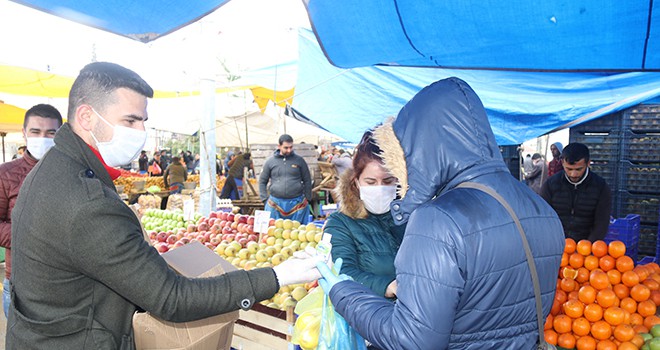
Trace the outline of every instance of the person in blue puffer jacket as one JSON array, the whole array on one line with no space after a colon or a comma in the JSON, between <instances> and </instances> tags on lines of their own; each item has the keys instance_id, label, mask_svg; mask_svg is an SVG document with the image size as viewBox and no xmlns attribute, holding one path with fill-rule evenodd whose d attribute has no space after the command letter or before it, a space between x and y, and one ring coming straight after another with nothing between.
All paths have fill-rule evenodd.
<instances>
[{"instance_id":1,"label":"person in blue puffer jacket","mask_svg":"<svg viewBox=\"0 0 660 350\"><path fill-rule=\"evenodd\" d=\"M548 316L553 302L557 276L565 241L561 223L554 211L543 199L513 177L504 163L481 101L468 84L458 78L449 78L435 83L423 89L406 104L394 120L389 120L374 130L374 137L382 151L385 167L400 180L400 199L392 201L391 213L396 224L407 224L404 237L395 260L397 291L397 302L393 303L356 282L330 276L324 266L319 266L325 278L323 282L336 309L364 338L380 349L534 349L539 340L533 285L520 234L511 216L495 198L476 189L456 188L460 183L473 182L492 188L508 202L521 222L533 253L541 288L543 316Z\"/></svg>"}]
</instances>

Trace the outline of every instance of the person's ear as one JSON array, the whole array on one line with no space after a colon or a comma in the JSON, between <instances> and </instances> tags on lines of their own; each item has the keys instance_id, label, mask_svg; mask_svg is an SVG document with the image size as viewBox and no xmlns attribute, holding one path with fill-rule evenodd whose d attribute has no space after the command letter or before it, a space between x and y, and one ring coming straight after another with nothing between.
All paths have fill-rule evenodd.
<instances>
[{"instance_id":1,"label":"person's ear","mask_svg":"<svg viewBox=\"0 0 660 350\"><path fill-rule=\"evenodd\" d=\"M90 106L85 104L81 104L83 105L78 106L75 113L75 123L79 126L86 131L91 131L93 127L93 116L94 112Z\"/></svg>"}]
</instances>

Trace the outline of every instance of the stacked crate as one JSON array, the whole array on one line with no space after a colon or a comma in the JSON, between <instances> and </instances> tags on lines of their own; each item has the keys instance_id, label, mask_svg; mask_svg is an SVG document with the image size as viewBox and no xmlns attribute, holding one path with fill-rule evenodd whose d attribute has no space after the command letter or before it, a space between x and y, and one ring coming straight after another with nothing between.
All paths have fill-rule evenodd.
<instances>
[{"instance_id":1,"label":"stacked crate","mask_svg":"<svg viewBox=\"0 0 660 350\"><path fill-rule=\"evenodd\" d=\"M629 214L638 214L640 218L640 231L638 251L640 256L653 256L659 251L658 228L660 201L660 104L642 104L580 125L570 129L570 142L580 142L589 146L592 162L591 169L605 179L610 186L613 197L612 216L623 217Z\"/></svg>"},{"instance_id":2,"label":"stacked crate","mask_svg":"<svg viewBox=\"0 0 660 350\"><path fill-rule=\"evenodd\" d=\"M520 153L517 145L510 145L506 146L499 146L500 151L502 155L504 161L512 175L517 179L520 179L520 170L521 164Z\"/></svg>"}]
</instances>

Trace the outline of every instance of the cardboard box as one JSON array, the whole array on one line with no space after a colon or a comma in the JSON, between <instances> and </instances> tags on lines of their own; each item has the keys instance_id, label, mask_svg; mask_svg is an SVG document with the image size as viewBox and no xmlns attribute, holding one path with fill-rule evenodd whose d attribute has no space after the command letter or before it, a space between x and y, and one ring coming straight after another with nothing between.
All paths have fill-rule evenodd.
<instances>
[{"instance_id":1,"label":"cardboard box","mask_svg":"<svg viewBox=\"0 0 660 350\"><path fill-rule=\"evenodd\" d=\"M133 318L133 325L135 338L136 350L175 350L221 350L230 349L233 334L234 324L239 316L239 311L232 312L190 322L175 323L162 320L147 313L136 313ZM183 276L192 277L208 277L220 275L237 269L199 242L192 242L184 246L167 252L161 255L173 269Z\"/></svg>"}]
</instances>

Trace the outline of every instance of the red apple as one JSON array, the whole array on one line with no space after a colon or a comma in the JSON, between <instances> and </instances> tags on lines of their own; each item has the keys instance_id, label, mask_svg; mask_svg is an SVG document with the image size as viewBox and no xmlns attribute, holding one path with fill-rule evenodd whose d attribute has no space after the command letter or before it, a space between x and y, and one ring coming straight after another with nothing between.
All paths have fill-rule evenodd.
<instances>
[{"instance_id":1,"label":"red apple","mask_svg":"<svg viewBox=\"0 0 660 350\"><path fill-rule=\"evenodd\" d=\"M157 232L153 231L150 231L149 234L149 238L154 241L155 241L157 236Z\"/></svg>"},{"instance_id":2,"label":"red apple","mask_svg":"<svg viewBox=\"0 0 660 350\"><path fill-rule=\"evenodd\" d=\"M215 249L215 246L212 244L208 242L204 243L204 245L208 248L212 250Z\"/></svg>"},{"instance_id":3,"label":"red apple","mask_svg":"<svg viewBox=\"0 0 660 350\"><path fill-rule=\"evenodd\" d=\"M239 216L239 220L238 222L240 223L247 224L248 219L248 215L241 215Z\"/></svg>"},{"instance_id":4,"label":"red apple","mask_svg":"<svg viewBox=\"0 0 660 350\"><path fill-rule=\"evenodd\" d=\"M184 237L180 239L177 243L181 243L185 245L186 244L190 243L190 239L186 237Z\"/></svg>"},{"instance_id":5,"label":"red apple","mask_svg":"<svg viewBox=\"0 0 660 350\"><path fill-rule=\"evenodd\" d=\"M170 244L174 244L178 239L176 235L174 234L172 234L168 236L166 240L166 243Z\"/></svg>"},{"instance_id":6,"label":"red apple","mask_svg":"<svg viewBox=\"0 0 660 350\"><path fill-rule=\"evenodd\" d=\"M212 245L216 246L221 243L221 239L216 236L210 239L209 243L214 244Z\"/></svg>"},{"instance_id":7,"label":"red apple","mask_svg":"<svg viewBox=\"0 0 660 350\"><path fill-rule=\"evenodd\" d=\"M218 233L222 231L222 226L221 226L217 223L212 226L211 227L211 231L215 233Z\"/></svg>"},{"instance_id":8,"label":"red apple","mask_svg":"<svg viewBox=\"0 0 660 350\"><path fill-rule=\"evenodd\" d=\"M165 232L160 231L156 236L156 240L159 242L166 242L168 236L169 235Z\"/></svg>"},{"instance_id":9,"label":"red apple","mask_svg":"<svg viewBox=\"0 0 660 350\"><path fill-rule=\"evenodd\" d=\"M247 238L249 240L247 241L252 241L256 242L258 240L258 236L255 234L249 234Z\"/></svg>"},{"instance_id":10,"label":"red apple","mask_svg":"<svg viewBox=\"0 0 660 350\"><path fill-rule=\"evenodd\" d=\"M226 226L222 228L222 233L225 234L231 233L232 229L230 228L232 227Z\"/></svg>"},{"instance_id":11,"label":"red apple","mask_svg":"<svg viewBox=\"0 0 660 350\"><path fill-rule=\"evenodd\" d=\"M269 226L275 226L275 221L277 221L273 218L272 217L269 221L268 227Z\"/></svg>"},{"instance_id":12,"label":"red apple","mask_svg":"<svg viewBox=\"0 0 660 350\"><path fill-rule=\"evenodd\" d=\"M156 245L156 249L157 249L159 253L164 253L168 251L169 249L168 245L165 243L162 242Z\"/></svg>"},{"instance_id":13,"label":"red apple","mask_svg":"<svg viewBox=\"0 0 660 350\"><path fill-rule=\"evenodd\" d=\"M218 217L221 221L222 220L226 221L227 219L227 214L229 213L225 212L220 212L218 213Z\"/></svg>"},{"instance_id":14,"label":"red apple","mask_svg":"<svg viewBox=\"0 0 660 350\"><path fill-rule=\"evenodd\" d=\"M189 224L186 231L190 233L191 232L195 232L197 230L197 226L193 224Z\"/></svg>"},{"instance_id":15,"label":"red apple","mask_svg":"<svg viewBox=\"0 0 660 350\"><path fill-rule=\"evenodd\" d=\"M217 213L215 212L210 212L209 217L210 218L217 218Z\"/></svg>"},{"instance_id":16,"label":"red apple","mask_svg":"<svg viewBox=\"0 0 660 350\"><path fill-rule=\"evenodd\" d=\"M229 213L228 212L227 217L225 220L232 222L233 222L235 218L235 214L231 213Z\"/></svg>"},{"instance_id":17,"label":"red apple","mask_svg":"<svg viewBox=\"0 0 660 350\"><path fill-rule=\"evenodd\" d=\"M202 222L204 223L200 223L197 228L198 231L208 231L210 228L209 224L206 222Z\"/></svg>"},{"instance_id":18,"label":"red apple","mask_svg":"<svg viewBox=\"0 0 660 350\"><path fill-rule=\"evenodd\" d=\"M244 232L244 227L245 229L246 224L242 223L239 222L236 228L239 232Z\"/></svg>"},{"instance_id":19,"label":"red apple","mask_svg":"<svg viewBox=\"0 0 660 350\"><path fill-rule=\"evenodd\" d=\"M174 243L173 248L177 248L185 245L186 244L181 241L178 241Z\"/></svg>"},{"instance_id":20,"label":"red apple","mask_svg":"<svg viewBox=\"0 0 660 350\"><path fill-rule=\"evenodd\" d=\"M247 238L243 237L238 240L238 243L241 244L242 247L246 247L248 242L249 242Z\"/></svg>"},{"instance_id":21,"label":"red apple","mask_svg":"<svg viewBox=\"0 0 660 350\"><path fill-rule=\"evenodd\" d=\"M254 223L255 217L253 216L248 216L247 220L247 224L250 225L254 225Z\"/></svg>"},{"instance_id":22,"label":"red apple","mask_svg":"<svg viewBox=\"0 0 660 350\"><path fill-rule=\"evenodd\" d=\"M212 226L216 223L217 219L215 218L211 218L208 220L208 224L211 226Z\"/></svg>"},{"instance_id":23,"label":"red apple","mask_svg":"<svg viewBox=\"0 0 660 350\"><path fill-rule=\"evenodd\" d=\"M254 227L253 225L249 224L246 227L246 228L245 232L249 234L255 234Z\"/></svg>"}]
</instances>

